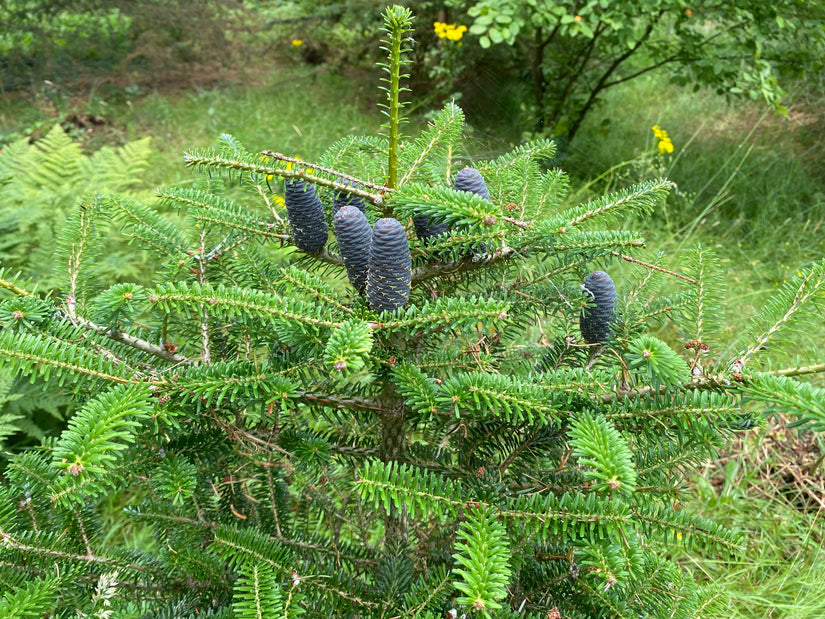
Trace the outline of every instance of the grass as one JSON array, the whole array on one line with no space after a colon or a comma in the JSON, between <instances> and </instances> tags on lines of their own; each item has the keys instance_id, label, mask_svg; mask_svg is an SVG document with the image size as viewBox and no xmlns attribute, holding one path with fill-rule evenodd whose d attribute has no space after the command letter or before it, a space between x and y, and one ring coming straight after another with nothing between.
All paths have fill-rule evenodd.
<instances>
[{"instance_id":1,"label":"grass","mask_svg":"<svg viewBox=\"0 0 825 619\"><path fill-rule=\"evenodd\" d=\"M335 140L349 134L374 133L381 121L374 103L367 98L374 92L373 83L363 83L329 72L285 68L241 77L255 82L248 86L238 84L217 88L170 92L142 91L133 88L117 89L110 86L93 89L83 95L73 95L57 87L47 89L35 98L22 98L17 94L5 94L0 101L0 139L42 132L60 119L88 116L102 118L103 126L77 130L78 136L87 148L92 150L104 144L120 144L146 136L151 136L155 152L153 166L143 180L146 188L188 181L192 176L182 165L184 151L211 146L221 133L231 133L250 150L276 149L305 159L316 157Z\"/></svg>"},{"instance_id":2,"label":"grass","mask_svg":"<svg viewBox=\"0 0 825 619\"><path fill-rule=\"evenodd\" d=\"M730 293L727 320L731 336L742 331L764 300L801 265L825 255L825 177L821 124L813 111L821 101L812 96L804 106L791 107L789 120L765 115L757 104L729 107L716 95L673 88L652 77L611 92L603 110L610 110L608 125L595 115L585 125L562 164L578 186L587 186L579 197L590 197L644 178L666 174L679 188L656 215L627 225L646 229L651 249L671 252L671 265L678 269L681 251L697 242L715 247L722 261ZM181 164L184 150L209 146L222 131L233 134L251 150L271 148L307 159L314 158L336 138L353 133L374 133L382 120L374 101L376 80L354 80L316 70L285 68L248 77L249 84L168 93L102 88L76 96L56 88L42 93L37 105L5 95L0 102L0 137L23 133L76 113L103 117L103 128L78 132L89 148L151 135L156 152L152 169L145 179L143 191L192 178ZM825 599L816 585L825 582L825 551L822 538L824 507L799 501L800 483L793 475L809 480L822 475L822 442L808 442L810 463L789 473L787 464L800 459L799 440L778 422L738 440L695 481L687 502L732 527L749 531L752 542L746 554L736 560L694 559L696 569L730 592L735 617L825 617ZM487 115L477 109L468 119L477 126L473 138L487 156L510 146L501 128L483 124L484 118L512 119L515 115L493 110ZM656 123L668 131L676 148L673 155L659 157L650 127ZM825 334L823 329L807 334L813 349L825 350ZM780 434L787 439L781 447L775 441ZM630 267L615 264L618 274Z\"/></svg>"},{"instance_id":3,"label":"grass","mask_svg":"<svg viewBox=\"0 0 825 619\"><path fill-rule=\"evenodd\" d=\"M744 556L731 559L692 559L694 566L716 584L723 586L731 598L734 617L752 617L810 619L825 616L825 600L819 592L825 579L825 547L823 541L825 510L825 472L822 467L823 437L808 432L800 436L785 427L786 418L770 420L766 427L749 432L733 443L728 453L707 465L702 477L696 479L693 486L692 506L700 509L721 523L748 531L750 543Z\"/></svg>"}]
</instances>

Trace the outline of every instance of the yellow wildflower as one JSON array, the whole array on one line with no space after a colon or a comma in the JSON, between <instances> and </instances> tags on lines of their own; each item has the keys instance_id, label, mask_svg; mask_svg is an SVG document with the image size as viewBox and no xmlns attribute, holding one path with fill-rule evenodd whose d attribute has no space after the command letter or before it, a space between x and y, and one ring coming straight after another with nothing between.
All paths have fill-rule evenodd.
<instances>
[{"instance_id":1,"label":"yellow wildflower","mask_svg":"<svg viewBox=\"0 0 825 619\"><path fill-rule=\"evenodd\" d=\"M668 135L667 131L662 129L658 125L654 125L652 128L654 135L659 141L658 146L659 153L663 155L667 153L671 153L675 150L672 142Z\"/></svg>"},{"instance_id":2,"label":"yellow wildflower","mask_svg":"<svg viewBox=\"0 0 825 619\"><path fill-rule=\"evenodd\" d=\"M446 38L453 41L458 41L462 38L463 33L467 31L467 27L462 25L458 26L455 24L449 24L442 22L434 22L434 33L441 39Z\"/></svg>"},{"instance_id":3,"label":"yellow wildflower","mask_svg":"<svg viewBox=\"0 0 825 619\"><path fill-rule=\"evenodd\" d=\"M294 47L299 47L303 44L303 40L299 39L293 39L292 42L291 42Z\"/></svg>"}]
</instances>

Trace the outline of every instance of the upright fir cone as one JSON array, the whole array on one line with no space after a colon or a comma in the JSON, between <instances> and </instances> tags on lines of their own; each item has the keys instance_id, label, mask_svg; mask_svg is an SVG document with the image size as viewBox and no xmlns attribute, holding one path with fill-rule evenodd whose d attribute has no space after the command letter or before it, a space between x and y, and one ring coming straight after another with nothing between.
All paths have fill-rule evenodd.
<instances>
[{"instance_id":1,"label":"upright fir cone","mask_svg":"<svg viewBox=\"0 0 825 619\"><path fill-rule=\"evenodd\" d=\"M447 226L446 222L440 221L433 221L427 216L417 216L412 218L417 238L426 244L437 239L437 238L447 234Z\"/></svg>"},{"instance_id":2,"label":"upright fir cone","mask_svg":"<svg viewBox=\"0 0 825 619\"><path fill-rule=\"evenodd\" d=\"M459 171L456 175L453 188L457 191L466 191L477 195L490 202L490 196L484 178L478 170L470 167L466 167ZM476 247L473 253L475 256L480 257L488 252L488 247L486 243L480 243Z\"/></svg>"},{"instance_id":3,"label":"upright fir cone","mask_svg":"<svg viewBox=\"0 0 825 619\"><path fill-rule=\"evenodd\" d=\"M328 231L322 204L317 196L314 185L299 179L286 179L285 184L285 190L284 197L288 218L292 231L293 242L300 249L308 253L318 253L324 248L328 235Z\"/></svg>"},{"instance_id":4,"label":"upright fir cone","mask_svg":"<svg viewBox=\"0 0 825 619\"><path fill-rule=\"evenodd\" d=\"M366 204L364 198L349 193L344 191L335 190L332 208L333 208L333 214L336 214L340 208L346 205L356 206L362 213L366 213ZM352 187L356 187L356 184L349 180L339 178L338 182Z\"/></svg>"},{"instance_id":5,"label":"upright fir cone","mask_svg":"<svg viewBox=\"0 0 825 619\"><path fill-rule=\"evenodd\" d=\"M608 274L603 271L596 271L586 277L581 287L584 292L590 297L587 307L580 313L580 330L585 342L592 344L605 342L610 334L610 324L613 318L615 300L617 295L614 283Z\"/></svg>"},{"instance_id":6,"label":"upright fir cone","mask_svg":"<svg viewBox=\"0 0 825 619\"><path fill-rule=\"evenodd\" d=\"M372 237L372 230L365 214L354 205L343 205L336 212L333 219L334 229L340 253L347 271L349 281L359 293L364 294L366 287Z\"/></svg>"},{"instance_id":7,"label":"upright fir cone","mask_svg":"<svg viewBox=\"0 0 825 619\"><path fill-rule=\"evenodd\" d=\"M459 171L456 175L453 188L457 191L466 191L478 195L484 199L490 201L490 196L483 177L479 171L474 168L468 167Z\"/></svg>"},{"instance_id":8,"label":"upright fir cone","mask_svg":"<svg viewBox=\"0 0 825 619\"><path fill-rule=\"evenodd\" d=\"M404 306L409 298L411 286L411 256L406 233L402 225L395 218L381 218L374 224L366 289L367 300L372 308L377 311L391 311Z\"/></svg>"}]
</instances>

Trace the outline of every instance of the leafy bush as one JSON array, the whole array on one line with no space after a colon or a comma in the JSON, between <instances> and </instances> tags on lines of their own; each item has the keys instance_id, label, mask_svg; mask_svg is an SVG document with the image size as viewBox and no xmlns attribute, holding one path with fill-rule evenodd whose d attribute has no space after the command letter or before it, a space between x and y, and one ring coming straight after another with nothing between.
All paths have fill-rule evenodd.
<instances>
[{"instance_id":1,"label":"leafy bush","mask_svg":"<svg viewBox=\"0 0 825 619\"><path fill-rule=\"evenodd\" d=\"M706 86L732 98L741 97L764 101L775 110L784 112L782 83L792 78L821 75L825 56L825 10L820 2L738 0L726 3L689 5L679 0L583 2L568 0L550 3L516 0L479 0L447 3L452 7L451 20L465 23L482 48L501 45L511 47L516 59L511 68L532 83L531 108L538 129L573 140L585 118L601 100L606 90L657 69L666 70L674 82L683 85Z\"/></svg>"},{"instance_id":2,"label":"leafy bush","mask_svg":"<svg viewBox=\"0 0 825 619\"><path fill-rule=\"evenodd\" d=\"M736 432L759 421L740 405L747 399L797 411L802 424L825 424L822 391L795 378L825 367L793 368L771 372L752 369L788 327L823 306L825 261L808 269L766 304L741 351L731 356L718 323L720 277L711 253L698 248L682 273L667 273L630 255L644 245L637 233L608 227L629 213L650 211L671 186L661 178L579 206L563 207L567 176L545 166L554 144L540 139L492 161L475 163L491 198L453 189L463 128L463 112L449 104L415 140L400 135L401 68L410 44L411 15L397 6L385 12L387 121L382 137L348 137L333 144L316 165L270 151L251 153L229 135L210 151L188 153L187 164L203 172L194 186L161 191L162 204L180 207L187 225L180 229L156 210L116 196L97 196L77 209L62 233L65 302L43 299L7 273L0 274L0 288L10 293L0 304L0 363L71 387L79 409L60 437L12 458L0 491L0 577L6 586L0 610L13 616L115 613L122 617L405 616L439 617L450 611L481 617L717 617L725 614L724 590L700 581L673 558L681 553L739 554L745 538L681 507L684 479ZM365 199L367 218L397 251L370 255L365 296L351 286L335 242L294 249L304 220L279 206L275 179L311 183L319 193L328 230L336 191ZM154 283L108 285L89 267L88 248L110 221L138 241L159 265ZM579 288L596 263L608 270L613 257L639 263L638 279L621 284L606 341L582 343L575 327L595 296ZM152 538L138 548L105 534L102 512L115 492L127 506L125 517ZM371 287L390 280L404 307L380 312L370 305ZM650 333L653 322L677 317L684 356ZM409 221L418 217L446 224L446 234L416 241ZM691 284L683 294L663 299L654 278L665 274Z\"/></svg>"}]
</instances>

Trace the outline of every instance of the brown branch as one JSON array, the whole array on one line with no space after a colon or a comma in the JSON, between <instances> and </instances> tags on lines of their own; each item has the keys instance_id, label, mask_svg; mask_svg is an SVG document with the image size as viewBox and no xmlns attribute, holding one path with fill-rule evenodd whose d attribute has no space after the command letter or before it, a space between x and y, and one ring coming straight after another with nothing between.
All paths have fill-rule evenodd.
<instances>
[{"instance_id":1,"label":"brown branch","mask_svg":"<svg viewBox=\"0 0 825 619\"><path fill-rule=\"evenodd\" d=\"M658 68L668 63L680 60L680 55L676 53L656 63L622 78L614 80L605 84L604 89L626 82ZM697 47L700 48L726 33L730 32L745 25L747 22L740 22L703 40ZM729 59L740 60L746 58L746 56L729 58L725 57L720 57L720 59ZM690 58L685 62L695 62L698 58Z\"/></svg>"},{"instance_id":2,"label":"brown branch","mask_svg":"<svg viewBox=\"0 0 825 619\"><path fill-rule=\"evenodd\" d=\"M185 364L192 363L192 360L184 356L170 352L164 347L155 345L136 337L130 335L121 331L98 325L82 317L75 316L75 323L79 326L96 332L108 338L128 346L174 363L180 363Z\"/></svg>"},{"instance_id":3,"label":"brown branch","mask_svg":"<svg viewBox=\"0 0 825 619\"><path fill-rule=\"evenodd\" d=\"M626 60L635 53L650 36L656 24L661 16L662 12L660 11L658 16L652 19L645 31L636 43L616 58L602 75L592 90L587 100L578 115L568 135L568 140L572 140L580 127L583 120L595 102L600 92L604 89L608 79L619 66Z\"/></svg>"},{"instance_id":4,"label":"brown branch","mask_svg":"<svg viewBox=\"0 0 825 619\"><path fill-rule=\"evenodd\" d=\"M663 268L619 253L620 252L610 251L611 255L618 257L626 261L643 266L650 269L662 272L691 283L697 285L699 282L689 277Z\"/></svg>"},{"instance_id":5,"label":"brown branch","mask_svg":"<svg viewBox=\"0 0 825 619\"><path fill-rule=\"evenodd\" d=\"M335 408L343 409L350 408L380 412L385 412L384 408L377 400L362 398L343 398L330 394L326 394L303 392L298 394L308 401L323 404Z\"/></svg>"},{"instance_id":6,"label":"brown branch","mask_svg":"<svg viewBox=\"0 0 825 619\"><path fill-rule=\"evenodd\" d=\"M461 260L435 264L417 268L412 271L412 284L414 285L433 278L446 275L451 275L462 272L473 271L510 258L517 252L513 248L506 247L501 249L497 249L490 257L476 262L473 261L472 257L468 257Z\"/></svg>"}]
</instances>

